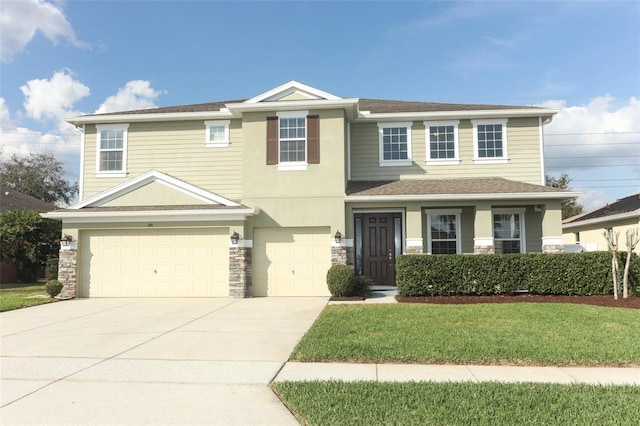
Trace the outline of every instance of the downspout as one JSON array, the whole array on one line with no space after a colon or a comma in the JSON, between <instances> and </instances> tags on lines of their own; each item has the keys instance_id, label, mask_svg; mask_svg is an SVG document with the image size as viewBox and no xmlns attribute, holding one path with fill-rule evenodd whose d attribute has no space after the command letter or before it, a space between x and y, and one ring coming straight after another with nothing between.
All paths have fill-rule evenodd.
<instances>
[{"instance_id":1,"label":"downspout","mask_svg":"<svg viewBox=\"0 0 640 426\"><path fill-rule=\"evenodd\" d=\"M85 124L83 124L81 129L77 127L75 129L81 132L81 144L80 159L79 182L79 187L78 202L82 201L83 197L84 175L84 166L85 144Z\"/></svg>"},{"instance_id":2,"label":"downspout","mask_svg":"<svg viewBox=\"0 0 640 426\"><path fill-rule=\"evenodd\" d=\"M542 118L543 117L539 116L539 139L540 153L541 175L541 185L545 186L546 184L545 166L544 151L544 144L543 123Z\"/></svg>"},{"instance_id":3,"label":"downspout","mask_svg":"<svg viewBox=\"0 0 640 426\"><path fill-rule=\"evenodd\" d=\"M350 127L351 123L347 121L347 181L351 181L351 136Z\"/></svg>"}]
</instances>

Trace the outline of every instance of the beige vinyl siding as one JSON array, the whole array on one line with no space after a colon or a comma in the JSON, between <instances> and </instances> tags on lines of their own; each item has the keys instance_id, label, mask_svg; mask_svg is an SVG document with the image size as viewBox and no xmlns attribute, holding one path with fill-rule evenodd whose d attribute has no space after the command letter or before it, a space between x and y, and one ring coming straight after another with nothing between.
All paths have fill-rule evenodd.
<instances>
[{"instance_id":1,"label":"beige vinyl siding","mask_svg":"<svg viewBox=\"0 0 640 426\"><path fill-rule=\"evenodd\" d=\"M461 120L459 124L459 146L460 164L448 165L426 165L427 151L425 136L425 127L422 121L413 122L412 131L412 155L413 165L405 167L379 167L378 128L376 123L352 123L351 128L351 162L352 180L380 180L481 177L500 176L508 179L536 184L541 184L542 174L539 141L538 117L529 118L510 118L507 124L508 156L509 160L508 164L474 164L473 127L470 120Z\"/></svg>"},{"instance_id":2,"label":"beige vinyl siding","mask_svg":"<svg viewBox=\"0 0 640 426\"><path fill-rule=\"evenodd\" d=\"M230 127L230 147L205 147L206 128L203 120L183 122L130 123L128 130L127 173L126 178L97 178L95 173L96 167L96 128L92 125L86 126L84 165L84 189L83 198L87 198L148 171L154 169L229 199L239 199L241 195L242 155L242 132L240 120L232 120Z\"/></svg>"}]
</instances>

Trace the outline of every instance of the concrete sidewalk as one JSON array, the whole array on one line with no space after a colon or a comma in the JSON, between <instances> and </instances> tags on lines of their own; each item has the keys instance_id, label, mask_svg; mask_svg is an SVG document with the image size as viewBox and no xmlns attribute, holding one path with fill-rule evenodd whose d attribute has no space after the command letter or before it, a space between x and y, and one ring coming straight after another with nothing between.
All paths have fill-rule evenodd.
<instances>
[{"instance_id":1,"label":"concrete sidewalk","mask_svg":"<svg viewBox=\"0 0 640 426\"><path fill-rule=\"evenodd\" d=\"M565 384L580 383L610 385L640 385L640 368L621 368L563 367L497 366L473 365L428 365L406 364L363 364L341 363L312 363L288 362L273 380L277 382L288 381L326 381L330 380L349 381L403 382L418 381L450 382L471 381L475 382L494 381L506 383L526 382L555 383Z\"/></svg>"}]
</instances>

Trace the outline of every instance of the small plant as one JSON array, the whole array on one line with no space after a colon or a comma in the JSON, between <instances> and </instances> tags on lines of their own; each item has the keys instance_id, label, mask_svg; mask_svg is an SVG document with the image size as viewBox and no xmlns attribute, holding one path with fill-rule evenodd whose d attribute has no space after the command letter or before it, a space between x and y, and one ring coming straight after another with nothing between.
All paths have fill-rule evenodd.
<instances>
[{"instance_id":1,"label":"small plant","mask_svg":"<svg viewBox=\"0 0 640 426\"><path fill-rule=\"evenodd\" d=\"M355 281L355 275L353 270L348 265L334 265L328 270L327 277L327 282L328 288L332 296L340 297L352 295Z\"/></svg>"},{"instance_id":2,"label":"small plant","mask_svg":"<svg viewBox=\"0 0 640 426\"><path fill-rule=\"evenodd\" d=\"M58 278L58 263L59 259L57 258L51 258L47 260L46 266L48 273L49 279L52 280L57 280Z\"/></svg>"},{"instance_id":3,"label":"small plant","mask_svg":"<svg viewBox=\"0 0 640 426\"><path fill-rule=\"evenodd\" d=\"M62 290L63 286L63 285L60 281L56 280L50 280L46 283L45 287L46 291L49 295L52 299L53 298L59 295Z\"/></svg>"},{"instance_id":4,"label":"small plant","mask_svg":"<svg viewBox=\"0 0 640 426\"><path fill-rule=\"evenodd\" d=\"M352 294L354 296L371 297L372 293L371 287L372 281L371 279L364 276L357 276L354 278L354 282Z\"/></svg>"}]
</instances>

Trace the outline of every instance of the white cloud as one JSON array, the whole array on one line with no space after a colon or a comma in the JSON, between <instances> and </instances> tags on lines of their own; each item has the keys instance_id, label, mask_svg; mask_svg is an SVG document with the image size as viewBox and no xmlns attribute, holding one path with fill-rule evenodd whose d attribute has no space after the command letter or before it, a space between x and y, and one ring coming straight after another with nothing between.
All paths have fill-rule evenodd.
<instances>
[{"instance_id":1,"label":"white cloud","mask_svg":"<svg viewBox=\"0 0 640 426\"><path fill-rule=\"evenodd\" d=\"M25 96L24 107L26 112L29 117L39 120L52 119L60 120L66 116L74 115L73 106L77 101L90 95L90 89L82 83L73 79L71 71L67 69L63 69L54 73L51 79L37 79L31 80L19 88Z\"/></svg>"},{"instance_id":2,"label":"white cloud","mask_svg":"<svg viewBox=\"0 0 640 426\"><path fill-rule=\"evenodd\" d=\"M16 127L14 122L11 118L9 109L6 104L4 98L0 97L0 130L4 131L8 131L15 130Z\"/></svg>"},{"instance_id":3,"label":"white cloud","mask_svg":"<svg viewBox=\"0 0 640 426\"><path fill-rule=\"evenodd\" d=\"M613 97L607 95L594 98L587 104L579 106L567 106L564 100L548 100L540 106L561 109L549 125L545 126L545 164L548 174L556 176L566 172L574 181L574 189L585 192L580 200L587 210L591 209L633 193L640 192L640 101L633 96L620 106ZM607 187L604 190L595 187Z\"/></svg>"},{"instance_id":4,"label":"white cloud","mask_svg":"<svg viewBox=\"0 0 640 426\"><path fill-rule=\"evenodd\" d=\"M160 95L165 92L153 89L150 82L145 80L134 80L126 83L126 85L118 90L117 95L109 96L94 113L98 114L119 111L125 111L152 108L156 106L155 102Z\"/></svg>"},{"instance_id":5,"label":"white cloud","mask_svg":"<svg viewBox=\"0 0 640 426\"><path fill-rule=\"evenodd\" d=\"M60 7L54 4L40 0L22 0L18 1L3 1L0 10L0 61L5 62L11 61L16 54L22 52L34 37L38 31L55 44L61 39L66 39L74 46L82 48L88 48L89 44L78 40L72 27Z\"/></svg>"}]
</instances>

